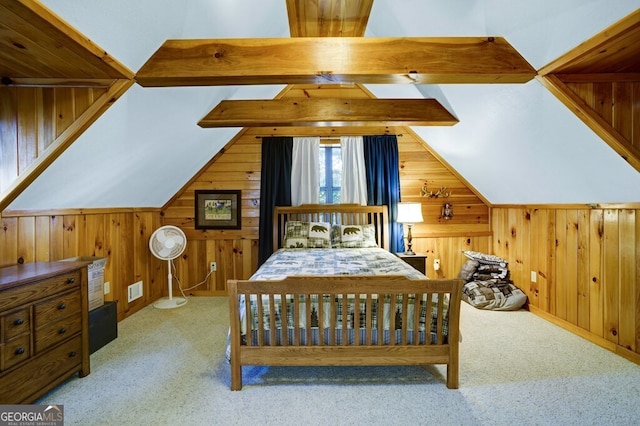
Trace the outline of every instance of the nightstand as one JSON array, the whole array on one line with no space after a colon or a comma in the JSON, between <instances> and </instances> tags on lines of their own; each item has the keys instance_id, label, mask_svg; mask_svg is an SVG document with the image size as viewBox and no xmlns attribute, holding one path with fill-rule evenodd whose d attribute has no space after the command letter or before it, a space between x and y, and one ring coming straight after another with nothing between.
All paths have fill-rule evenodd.
<instances>
[{"instance_id":1,"label":"nightstand","mask_svg":"<svg viewBox=\"0 0 640 426\"><path fill-rule=\"evenodd\" d=\"M420 272L426 275L426 262L427 256L424 254L417 253L413 255L410 255L402 253L396 253L396 255L414 268Z\"/></svg>"}]
</instances>

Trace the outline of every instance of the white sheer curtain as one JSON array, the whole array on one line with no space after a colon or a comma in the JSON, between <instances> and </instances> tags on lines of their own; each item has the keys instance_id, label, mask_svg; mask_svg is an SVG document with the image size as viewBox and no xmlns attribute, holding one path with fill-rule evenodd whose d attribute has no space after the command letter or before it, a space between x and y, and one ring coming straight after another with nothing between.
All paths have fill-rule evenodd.
<instances>
[{"instance_id":1,"label":"white sheer curtain","mask_svg":"<svg viewBox=\"0 0 640 426\"><path fill-rule=\"evenodd\" d=\"M293 206L297 206L303 204L317 204L319 201L319 157L320 137L293 137L292 161L291 182L291 201Z\"/></svg>"},{"instance_id":2,"label":"white sheer curtain","mask_svg":"<svg viewBox=\"0 0 640 426\"><path fill-rule=\"evenodd\" d=\"M363 140L363 136L341 136L342 174L341 199L341 203L353 203L363 205L367 205L367 191Z\"/></svg>"}]
</instances>

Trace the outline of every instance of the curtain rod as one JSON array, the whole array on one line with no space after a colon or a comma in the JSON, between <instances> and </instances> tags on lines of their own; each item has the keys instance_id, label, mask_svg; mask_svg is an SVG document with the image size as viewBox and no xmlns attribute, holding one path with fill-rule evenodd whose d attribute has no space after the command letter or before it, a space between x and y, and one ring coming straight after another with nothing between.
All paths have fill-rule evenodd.
<instances>
[{"instance_id":1,"label":"curtain rod","mask_svg":"<svg viewBox=\"0 0 640 426\"><path fill-rule=\"evenodd\" d=\"M312 136L291 136L287 135L269 136L261 136L259 135L254 138L259 139L267 137L314 137ZM340 140L340 136L320 136L319 135L320 139L331 140ZM398 137L402 137L404 135L400 133L401 134L394 134ZM344 136L365 136L363 135L341 135Z\"/></svg>"}]
</instances>

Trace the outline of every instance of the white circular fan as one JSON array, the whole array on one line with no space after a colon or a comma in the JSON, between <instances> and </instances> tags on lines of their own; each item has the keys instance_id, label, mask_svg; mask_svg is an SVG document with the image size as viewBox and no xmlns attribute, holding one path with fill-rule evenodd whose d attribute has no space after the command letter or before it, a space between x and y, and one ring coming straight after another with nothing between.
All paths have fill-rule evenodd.
<instances>
[{"instance_id":1,"label":"white circular fan","mask_svg":"<svg viewBox=\"0 0 640 426\"><path fill-rule=\"evenodd\" d=\"M171 261L181 255L186 247L186 236L182 230L175 226L167 225L159 228L152 234L149 243L150 250L155 257L162 260L167 260L168 274L168 297L161 299L154 304L154 307L164 309L176 308L186 303L186 299L181 297L177 298L173 298L172 293L172 272Z\"/></svg>"}]
</instances>

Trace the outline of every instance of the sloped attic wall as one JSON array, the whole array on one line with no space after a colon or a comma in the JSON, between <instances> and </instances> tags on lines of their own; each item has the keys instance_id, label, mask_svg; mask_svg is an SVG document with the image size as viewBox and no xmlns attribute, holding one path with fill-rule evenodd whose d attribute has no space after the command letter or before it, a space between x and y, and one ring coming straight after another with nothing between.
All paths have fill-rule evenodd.
<instances>
[{"instance_id":1,"label":"sloped attic wall","mask_svg":"<svg viewBox=\"0 0 640 426\"><path fill-rule=\"evenodd\" d=\"M428 151L428 147L407 128L352 128L320 127L314 128L288 127L284 128L247 128L224 148L224 152L217 156L174 197L163 210L164 223L177 226L185 230L189 241L187 258L180 269L184 281L193 281L206 273L207 259L216 260L222 273L197 290L201 294L218 294L225 290L225 279L239 274L249 276L257 267L257 257L261 164L261 136L299 136L318 135L322 138L335 138L341 134L380 134L389 133L398 135L400 162L401 196L403 201L422 202L424 222L413 227L413 249L425 253L431 258L438 257L442 258L442 270L435 272L431 263L427 266L432 276L455 276L462 265L462 256L450 256L464 249L488 250L490 230L488 206L438 158ZM232 189L241 190L242 206L242 230L199 230L194 228L194 190ZM372 95L357 85L337 87L333 85L294 85L286 88L279 98L368 98ZM451 194L449 198L427 198L420 194L426 180L431 191L445 186ZM441 219L441 208L444 201L455 204L455 218L449 221Z\"/></svg>"},{"instance_id":2,"label":"sloped attic wall","mask_svg":"<svg viewBox=\"0 0 640 426\"><path fill-rule=\"evenodd\" d=\"M536 80L523 85L458 85L418 86L419 91L437 98L460 119L460 123L450 128L424 127L413 129L492 204L538 204L640 202L640 175L622 159L544 87ZM537 70L640 7L640 2L572 1L527 3L490 0L451 5L438 2L410 2L402 7L395 7L389 2L375 2L369 22L367 36L397 36L399 28L403 34L453 35L496 34L504 36ZM409 89L385 86L367 87L378 97L413 96ZM436 17L425 28L423 16ZM453 20L454 16L466 24L460 28Z\"/></svg>"},{"instance_id":3,"label":"sloped attic wall","mask_svg":"<svg viewBox=\"0 0 640 426\"><path fill-rule=\"evenodd\" d=\"M640 200L640 177L602 146L602 141L562 107L539 83L534 81L524 86L441 86L437 88L462 123L449 129L415 128L416 133L491 203L627 202ZM81 137L67 153L9 207L13 209L78 207L84 200L84 207L143 206L160 207L236 133L227 129L196 129L194 123L222 99L272 98L279 89L251 88L165 89L143 89L135 87ZM504 35L536 68L542 66L636 8L640 2L594 0L588 1L570 0L559 5L549 0L539 3L518 5L496 0L477 1L464 5L434 1L410 1L407 6L390 0L374 2L366 36ZM243 11L225 2L190 2L186 5L157 8L154 2L114 2L44 2L73 25L132 69L138 69L161 42L168 38L226 37L287 37L288 29L285 1L257 1L249 6L256 13L247 19ZM79 172L105 191L102 197L92 198L93 193L75 180L64 179L72 165L89 154L96 158L115 159L126 154L130 160L127 168L115 169L110 162L87 162ZM400 96L415 97L432 88L391 87L369 89L379 97ZM559 163L567 153L580 153L584 161ZM56 188L63 183L76 198L69 200L57 193ZM479 164L495 164L496 154L502 162L495 168L480 167ZM501 169L504 165L512 172L507 180ZM180 161L180 168L173 168L169 159ZM603 182L620 182L613 186Z\"/></svg>"},{"instance_id":4,"label":"sloped attic wall","mask_svg":"<svg viewBox=\"0 0 640 426\"><path fill-rule=\"evenodd\" d=\"M25 88L7 87L1 86L0 91L0 122L2 126L1 142L2 154L0 158L0 194L5 193L18 177L22 173L53 144L57 137L64 133L99 97L105 93L107 89L77 88L62 87L58 88Z\"/></svg>"}]
</instances>

